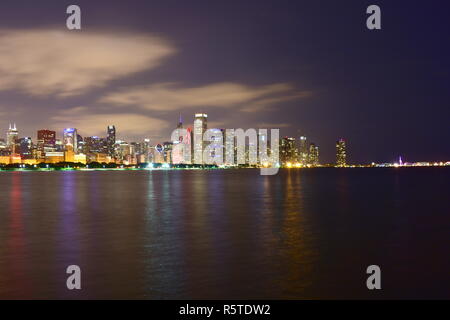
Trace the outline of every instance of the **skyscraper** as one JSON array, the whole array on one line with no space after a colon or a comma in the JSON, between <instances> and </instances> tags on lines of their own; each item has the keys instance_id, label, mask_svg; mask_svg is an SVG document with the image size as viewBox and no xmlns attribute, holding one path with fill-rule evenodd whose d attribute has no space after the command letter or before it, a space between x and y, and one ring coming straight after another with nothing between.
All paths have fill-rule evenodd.
<instances>
[{"instance_id":1,"label":"skyscraper","mask_svg":"<svg viewBox=\"0 0 450 320\"><path fill-rule=\"evenodd\" d=\"M225 146L225 152L224 161L225 165L231 166L236 164L236 156L237 152L236 141L236 137L234 133L234 129L227 129L225 132L225 138L224 136Z\"/></svg>"},{"instance_id":2,"label":"skyscraper","mask_svg":"<svg viewBox=\"0 0 450 320\"><path fill-rule=\"evenodd\" d=\"M319 165L319 147L313 143L310 144L309 153L309 162L312 166L316 166Z\"/></svg>"},{"instance_id":3,"label":"skyscraper","mask_svg":"<svg viewBox=\"0 0 450 320\"><path fill-rule=\"evenodd\" d=\"M345 140L341 138L341 139L336 142L336 165L342 167L346 166L346 145Z\"/></svg>"},{"instance_id":4,"label":"skyscraper","mask_svg":"<svg viewBox=\"0 0 450 320\"><path fill-rule=\"evenodd\" d=\"M86 154L95 153L103 153L104 151L104 139L100 138L96 136L91 136L93 137L85 137L83 141L83 148L82 152Z\"/></svg>"},{"instance_id":5,"label":"skyscraper","mask_svg":"<svg viewBox=\"0 0 450 320\"><path fill-rule=\"evenodd\" d=\"M37 133L37 137L38 143L40 142L45 146L54 147L56 142L56 133L55 131L47 130L39 130Z\"/></svg>"},{"instance_id":6,"label":"skyscraper","mask_svg":"<svg viewBox=\"0 0 450 320\"><path fill-rule=\"evenodd\" d=\"M37 140L36 157L39 159L44 159L47 152L55 152L56 150L56 132L51 130L43 129L41 130L37 131Z\"/></svg>"},{"instance_id":7,"label":"skyscraper","mask_svg":"<svg viewBox=\"0 0 450 320\"><path fill-rule=\"evenodd\" d=\"M107 148L107 152L110 157L114 158L115 154L114 150L115 150L114 146L116 142L116 129L114 125L111 125L107 127L107 137L106 142Z\"/></svg>"},{"instance_id":8,"label":"skyscraper","mask_svg":"<svg viewBox=\"0 0 450 320\"><path fill-rule=\"evenodd\" d=\"M75 152L77 152L78 144L78 140L77 129L73 128L65 128L63 134L63 143L65 150L71 150Z\"/></svg>"},{"instance_id":9,"label":"skyscraper","mask_svg":"<svg viewBox=\"0 0 450 320\"><path fill-rule=\"evenodd\" d=\"M201 113L197 113L199 114L195 114L194 125L193 139L194 141L194 164L203 164L203 151L204 147L203 136L204 133L207 129L207 114Z\"/></svg>"},{"instance_id":10,"label":"skyscraper","mask_svg":"<svg viewBox=\"0 0 450 320\"><path fill-rule=\"evenodd\" d=\"M22 157L24 159L31 159L33 155L32 151L33 149L33 145L31 137L25 137L20 139L19 139L17 143L18 145L18 152Z\"/></svg>"},{"instance_id":11,"label":"skyscraper","mask_svg":"<svg viewBox=\"0 0 450 320\"><path fill-rule=\"evenodd\" d=\"M280 146L280 159L282 164L292 163L296 162L297 156L297 152L295 144L295 138L291 137L285 137L281 139Z\"/></svg>"},{"instance_id":12,"label":"skyscraper","mask_svg":"<svg viewBox=\"0 0 450 320\"><path fill-rule=\"evenodd\" d=\"M224 129L213 128L208 130L207 138L210 142L208 146L205 146L204 156L202 161L207 164L216 164L220 165L223 164L223 160L224 152L223 143ZM205 156L206 153L206 158Z\"/></svg>"},{"instance_id":13,"label":"skyscraper","mask_svg":"<svg viewBox=\"0 0 450 320\"><path fill-rule=\"evenodd\" d=\"M17 142L18 136L18 131L15 123L14 126L11 126L11 124L9 125L9 129L7 132L7 137L6 142L7 146L10 150L14 152L15 146Z\"/></svg>"},{"instance_id":14,"label":"skyscraper","mask_svg":"<svg viewBox=\"0 0 450 320\"><path fill-rule=\"evenodd\" d=\"M309 159L308 158L308 151L307 140L306 136L300 136L299 141L299 161L303 166L307 164Z\"/></svg>"}]
</instances>

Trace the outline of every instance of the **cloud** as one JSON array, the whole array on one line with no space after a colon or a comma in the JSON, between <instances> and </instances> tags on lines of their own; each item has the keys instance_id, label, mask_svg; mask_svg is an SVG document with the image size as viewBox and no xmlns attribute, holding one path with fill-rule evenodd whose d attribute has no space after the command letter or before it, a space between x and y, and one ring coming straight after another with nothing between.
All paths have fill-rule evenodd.
<instances>
[{"instance_id":1,"label":"cloud","mask_svg":"<svg viewBox=\"0 0 450 320\"><path fill-rule=\"evenodd\" d=\"M137 106L147 110L166 111L179 110L185 108L199 108L220 107L222 108L239 107L245 110L246 105L252 105L254 111L262 109L268 105L276 102L285 101L287 97L291 99L305 97L307 93L301 92L297 92L292 85L284 83L280 83L256 87L237 83L223 82L196 87L184 88L176 83L162 83L144 86L126 88L106 95L99 100L100 103L122 107L129 106Z\"/></svg>"},{"instance_id":2,"label":"cloud","mask_svg":"<svg viewBox=\"0 0 450 320\"><path fill-rule=\"evenodd\" d=\"M51 118L52 127L62 128L73 127L78 129L83 136L105 136L107 125L115 125L119 136L126 136L131 137L160 134L170 125L167 121L150 117L145 115L130 113L93 113L86 107L78 107L66 110L60 112Z\"/></svg>"},{"instance_id":3,"label":"cloud","mask_svg":"<svg viewBox=\"0 0 450 320\"><path fill-rule=\"evenodd\" d=\"M158 37L134 33L130 34L125 33L57 31L49 29L27 30L3 30L0 33L0 90L18 89L33 95L54 95L62 97L81 94L97 87L103 87L110 81L142 71L151 69L160 65L164 59L175 52L174 48L164 40Z\"/></svg>"},{"instance_id":4,"label":"cloud","mask_svg":"<svg viewBox=\"0 0 450 320\"><path fill-rule=\"evenodd\" d=\"M25 107L21 104L14 104L6 106L4 105L0 105L0 117L3 118L8 118L6 119L2 119L6 121L14 122L15 117L18 117L26 112L27 108Z\"/></svg>"},{"instance_id":5,"label":"cloud","mask_svg":"<svg viewBox=\"0 0 450 320\"><path fill-rule=\"evenodd\" d=\"M291 92L283 96L274 97L270 97L253 101L243 107L240 111L247 112L254 112L264 110L269 108L280 104L285 102L297 100L309 97L312 95L312 91L303 91L299 92Z\"/></svg>"}]
</instances>

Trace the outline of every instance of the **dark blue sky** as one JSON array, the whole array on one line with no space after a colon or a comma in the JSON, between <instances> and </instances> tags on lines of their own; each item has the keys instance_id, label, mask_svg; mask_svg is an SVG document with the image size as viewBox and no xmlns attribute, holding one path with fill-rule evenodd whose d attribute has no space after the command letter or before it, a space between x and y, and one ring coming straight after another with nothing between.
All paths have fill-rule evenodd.
<instances>
[{"instance_id":1,"label":"dark blue sky","mask_svg":"<svg viewBox=\"0 0 450 320\"><path fill-rule=\"evenodd\" d=\"M334 142L342 137L347 140L350 162L392 161L400 155L407 161L450 160L449 131L450 82L449 7L446 1L252 1L171 1L17 1L3 0L0 5L0 79L0 123L0 130L5 132L10 121L17 122L21 134L34 137L37 129L47 127L62 132L61 125L76 126L82 135L100 134L110 122L117 125L119 134L128 139L151 137L155 143L167 140L180 112L187 123L192 123L193 112L207 112L212 125L229 128L242 127L280 126L282 135L305 136L320 146L322 162L334 162ZM65 26L65 8L71 4L78 4L82 11L82 31L68 31ZM382 30L371 31L366 28L366 7L371 4L380 5L382 13ZM148 44L156 45L162 52L156 58ZM59 30L64 38L54 38L50 32ZM82 126L91 114L90 122ZM70 72L78 74L72 78Z\"/></svg>"}]
</instances>

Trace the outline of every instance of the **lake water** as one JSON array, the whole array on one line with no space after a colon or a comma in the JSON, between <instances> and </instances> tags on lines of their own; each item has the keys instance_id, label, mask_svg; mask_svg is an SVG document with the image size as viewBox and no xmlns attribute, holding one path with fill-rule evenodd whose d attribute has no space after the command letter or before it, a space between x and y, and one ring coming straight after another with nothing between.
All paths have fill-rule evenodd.
<instances>
[{"instance_id":1,"label":"lake water","mask_svg":"<svg viewBox=\"0 0 450 320\"><path fill-rule=\"evenodd\" d=\"M198 170L130 171L0 172L0 298L62 298L191 299L257 299L434 298L450 298L450 168L377 168L345 169L319 168L282 170L276 176L260 176L256 169L202 171ZM382 290L370 292L366 287L366 267L373 264L380 265L382 274ZM82 270L82 289L70 291L66 288L66 267L77 264Z\"/></svg>"}]
</instances>

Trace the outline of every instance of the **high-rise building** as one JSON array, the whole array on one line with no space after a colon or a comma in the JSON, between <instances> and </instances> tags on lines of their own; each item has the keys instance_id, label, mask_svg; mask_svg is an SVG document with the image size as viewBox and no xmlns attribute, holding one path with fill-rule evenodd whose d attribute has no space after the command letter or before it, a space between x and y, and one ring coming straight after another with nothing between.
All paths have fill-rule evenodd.
<instances>
[{"instance_id":1,"label":"high-rise building","mask_svg":"<svg viewBox=\"0 0 450 320\"><path fill-rule=\"evenodd\" d=\"M83 141L83 148L82 152L86 154L93 153L104 153L104 148L105 140L96 136L91 136L93 137L85 137Z\"/></svg>"},{"instance_id":2,"label":"high-rise building","mask_svg":"<svg viewBox=\"0 0 450 320\"><path fill-rule=\"evenodd\" d=\"M115 149L114 146L116 142L116 130L114 125L111 125L107 127L107 139L106 137L107 143L106 141L107 148L107 152L110 157L114 158L115 154L114 154Z\"/></svg>"},{"instance_id":3,"label":"high-rise building","mask_svg":"<svg viewBox=\"0 0 450 320\"><path fill-rule=\"evenodd\" d=\"M224 136L225 145L225 149L224 164L229 166L237 164L236 153L237 155L236 137L234 133L234 130L228 129L225 132L225 138Z\"/></svg>"},{"instance_id":4,"label":"high-rise building","mask_svg":"<svg viewBox=\"0 0 450 320\"><path fill-rule=\"evenodd\" d=\"M115 154L116 158L120 160L124 160L129 154L130 156L130 146L127 142L119 140L117 140L115 146Z\"/></svg>"},{"instance_id":5,"label":"high-rise building","mask_svg":"<svg viewBox=\"0 0 450 320\"><path fill-rule=\"evenodd\" d=\"M11 123L7 132L7 136L6 143L8 148L13 152L14 152L18 137L18 131L15 123L14 126L11 126Z\"/></svg>"},{"instance_id":6,"label":"high-rise building","mask_svg":"<svg viewBox=\"0 0 450 320\"><path fill-rule=\"evenodd\" d=\"M65 150L69 150L70 149L74 151L75 152L77 152L78 146L78 140L77 129L73 128L66 128L63 133L63 143Z\"/></svg>"},{"instance_id":7,"label":"high-rise building","mask_svg":"<svg viewBox=\"0 0 450 320\"><path fill-rule=\"evenodd\" d=\"M7 156L9 153L7 149L7 145L5 139L0 139L0 156Z\"/></svg>"},{"instance_id":8,"label":"high-rise building","mask_svg":"<svg viewBox=\"0 0 450 320\"><path fill-rule=\"evenodd\" d=\"M204 148L203 135L204 133L207 129L207 114L201 113L197 113L199 114L195 114L194 125L193 139L194 143L193 149L194 153L194 164L203 164L203 152Z\"/></svg>"},{"instance_id":9,"label":"high-rise building","mask_svg":"<svg viewBox=\"0 0 450 320\"><path fill-rule=\"evenodd\" d=\"M297 158L297 150L295 144L295 138L291 137L285 137L281 139L280 144L280 159L281 163L285 165L289 163L293 164L292 163L296 162Z\"/></svg>"},{"instance_id":10,"label":"high-rise building","mask_svg":"<svg viewBox=\"0 0 450 320\"><path fill-rule=\"evenodd\" d=\"M45 129L41 130L37 131L36 155L37 159L44 159L47 152L53 152L57 151L56 146L56 133L57 132Z\"/></svg>"},{"instance_id":11,"label":"high-rise building","mask_svg":"<svg viewBox=\"0 0 450 320\"><path fill-rule=\"evenodd\" d=\"M308 149L307 140L306 136L300 136L299 141L299 163L304 166L308 164L309 157L308 156Z\"/></svg>"},{"instance_id":12,"label":"high-rise building","mask_svg":"<svg viewBox=\"0 0 450 320\"><path fill-rule=\"evenodd\" d=\"M346 144L344 139L341 139L336 142L336 165L342 167L346 166L346 158L347 157L346 150Z\"/></svg>"},{"instance_id":13,"label":"high-rise building","mask_svg":"<svg viewBox=\"0 0 450 320\"><path fill-rule=\"evenodd\" d=\"M60 139L56 139L55 144L56 153L57 152L63 152L65 147L62 140Z\"/></svg>"},{"instance_id":14,"label":"high-rise building","mask_svg":"<svg viewBox=\"0 0 450 320\"><path fill-rule=\"evenodd\" d=\"M43 147L44 146L54 147L56 142L56 132L54 131L48 130L42 129L44 130L39 130L37 133L37 137L38 143L42 143Z\"/></svg>"},{"instance_id":15,"label":"high-rise building","mask_svg":"<svg viewBox=\"0 0 450 320\"><path fill-rule=\"evenodd\" d=\"M313 143L310 144L309 153L309 164L313 166L315 166L319 165L319 147Z\"/></svg>"},{"instance_id":16,"label":"high-rise building","mask_svg":"<svg viewBox=\"0 0 450 320\"><path fill-rule=\"evenodd\" d=\"M83 151L84 141L82 136L78 134L77 133L76 138L77 142L76 149L74 150L76 154L78 153L82 153Z\"/></svg>"},{"instance_id":17,"label":"high-rise building","mask_svg":"<svg viewBox=\"0 0 450 320\"><path fill-rule=\"evenodd\" d=\"M207 139L211 142L208 142L208 146L205 146L205 150L209 150L204 155L203 162L207 164L215 164L219 165L223 164L224 152L223 144L225 131L223 129L213 128L208 130L208 137Z\"/></svg>"},{"instance_id":18,"label":"high-rise building","mask_svg":"<svg viewBox=\"0 0 450 320\"><path fill-rule=\"evenodd\" d=\"M166 163L170 163L174 162L172 160L173 142L169 142L171 141L167 142L164 142L163 145L163 154L164 162Z\"/></svg>"},{"instance_id":19,"label":"high-rise building","mask_svg":"<svg viewBox=\"0 0 450 320\"><path fill-rule=\"evenodd\" d=\"M20 138L17 143L18 145L18 152L22 157L24 159L31 159L32 157L33 144L32 141L31 137L23 137L25 138Z\"/></svg>"},{"instance_id":20,"label":"high-rise building","mask_svg":"<svg viewBox=\"0 0 450 320\"><path fill-rule=\"evenodd\" d=\"M183 141L183 124L181 114L180 112L179 120L177 125L175 131L178 137L179 137L177 141L171 141L175 144L176 144Z\"/></svg>"},{"instance_id":21,"label":"high-rise building","mask_svg":"<svg viewBox=\"0 0 450 320\"><path fill-rule=\"evenodd\" d=\"M270 153L270 148L268 144L268 137L267 132L258 131L258 163L262 165L263 164L268 164L270 159L269 155Z\"/></svg>"}]
</instances>

